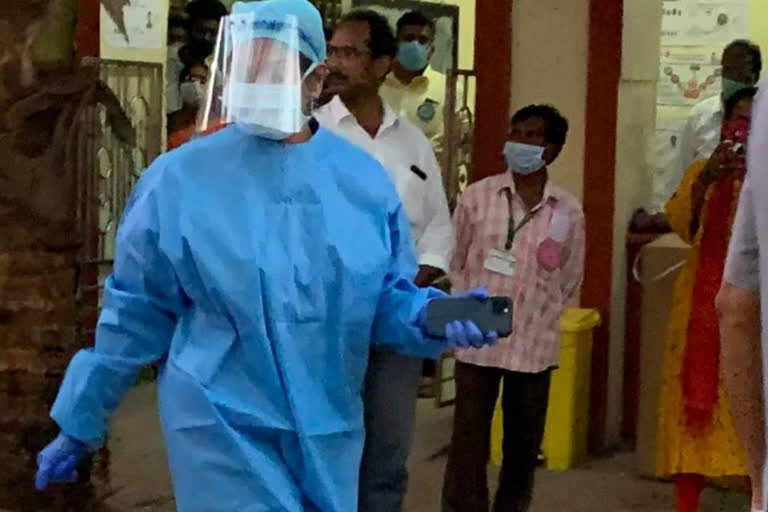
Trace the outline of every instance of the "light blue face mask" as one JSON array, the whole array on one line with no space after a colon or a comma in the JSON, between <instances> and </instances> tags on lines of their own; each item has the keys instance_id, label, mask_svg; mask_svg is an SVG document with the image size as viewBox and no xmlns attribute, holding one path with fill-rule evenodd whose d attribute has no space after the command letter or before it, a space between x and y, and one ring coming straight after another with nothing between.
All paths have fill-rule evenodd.
<instances>
[{"instance_id":1,"label":"light blue face mask","mask_svg":"<svg viewBox=\"0 0 768 512\"><path fill-rule=\"evenodd\" d=\"M507 141L505 144L503 152L509 169L513 172L522 175L527 175L532 174L542 169L547 163L542 159L545 148L543 147Z\"/></svg>"},{"instance_id":2,"label":"light blue face mask","mask_svg":"<svg viewBox=\"0 0 768 512\"><path fill-rule=\"evenodd\" d=\"M403 42L399 44L397 59L401 66L408 71L419 71L427 68L429 57L429 47L417 41L411 41L409 42Z\"/></svg>"}]
</instances>

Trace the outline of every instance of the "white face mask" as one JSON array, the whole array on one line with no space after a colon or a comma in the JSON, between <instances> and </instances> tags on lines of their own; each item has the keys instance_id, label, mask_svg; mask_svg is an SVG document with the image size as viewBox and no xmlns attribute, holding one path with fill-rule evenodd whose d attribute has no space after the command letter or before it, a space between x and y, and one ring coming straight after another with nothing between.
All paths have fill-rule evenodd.
<instances>
[{"instance_id":1,"label":"white face mask","mask_svg":"<svg viewBox=\"0 0 768 512\"><path fill-rule=\"evenodd\" d=\"M190 105L199 106L203 95L203 84L196 81L188 81L182 83L180 86L180 92L184 104Z\"/></svg>"},{"instance_id":2,"label":"white face mask","mask_svg":"<svg viewBox=\"0 0 768 512\"><path fill-rule=\"evenodd\" d=\"M246 83L231 83L228 91L230 112L234 121L250 133L274 140L281 140L301 131L303 126L307 119L301 109L301 88L300 84L292 85L285 85Z\"/></svg>"},{"instance_id":3,"label":"white face mask","mask_svg":"<svg viewBox=\"0 0 768 512\"><path fill-rule=\"evenodd\" d=\"M532 174L542 169L547 163L542 159L545 148L543 147L507 141L505 144L503 152L508 166L511 171L518 174L525 175Z\"/></svg>"},{"instance_id":4,"label":"white face mask","mask_svg":"<svg viewBox=\"0 0 768 512\"><path fill-rule=\"evenodd\" d=\"M230 119L249 133L273 140L283 140L295 134L300 132L310 117L304 113L302 106L302 84L315 68L317 64L313 64L304 74L299 84L277 84L234 82L230 83L226 95Z\"/></svg>"}]
</instances>

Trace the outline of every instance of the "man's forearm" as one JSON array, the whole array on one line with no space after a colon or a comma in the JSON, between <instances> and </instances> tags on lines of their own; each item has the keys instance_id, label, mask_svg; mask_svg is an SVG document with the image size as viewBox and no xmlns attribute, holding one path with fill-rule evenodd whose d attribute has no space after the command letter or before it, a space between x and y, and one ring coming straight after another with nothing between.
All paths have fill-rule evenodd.
<instances>
[{"instance_id":1,"label":"man's forearm","mask_svg":"<svg viewBox=\"0 0 768 512\"><path fill-rule=\"evenodd\" d=\"M748 458L753 485L753 491L758 494L756 502L762 507L762 476L765 463L765 436L762 355L760 329L760 305L759 296L753 291L724 283L718 298L718 308L720 319L722 372L725 382L733 423Z\"/></svg>"}]
</instances>

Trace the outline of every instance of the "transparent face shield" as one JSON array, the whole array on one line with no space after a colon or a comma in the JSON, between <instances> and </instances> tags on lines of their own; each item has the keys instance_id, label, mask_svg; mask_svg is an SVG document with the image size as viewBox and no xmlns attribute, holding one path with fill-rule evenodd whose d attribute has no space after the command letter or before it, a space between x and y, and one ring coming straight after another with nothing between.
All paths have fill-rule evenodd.
<instances>
[{"instance_id":1,"label":"transparent face shield","mask_svg":"<svg viewBox=\"0 0 768 512\"><path fill-rule=\"evenodd\" d=\"M222 125L233 123L256 135L275 140L281 140L301 131L307 119L302 98L302 79L311 69L301 70L302 59L299 52L299 33L296 16L287 16L281 20L265 20L256 18L255 13L238 13L225 17L220 25L218 38L214 51L211 78L205 87L198 124L198 131L207 132Z\"/></svg>"}]
</instances>

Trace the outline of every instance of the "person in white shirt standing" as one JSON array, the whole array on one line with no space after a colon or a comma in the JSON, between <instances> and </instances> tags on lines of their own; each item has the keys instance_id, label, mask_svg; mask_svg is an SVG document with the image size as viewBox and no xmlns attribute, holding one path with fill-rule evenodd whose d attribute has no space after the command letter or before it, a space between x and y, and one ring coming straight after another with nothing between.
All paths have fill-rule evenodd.
<instances>
[{"instance_id":1,"label":"person in white shirt standing","mask_svg":"<svg viewBox=\"0 0 768 512\"><path fill-rule=\"evenodd\" d=\"M668 175L664 187L667 200L676 191L684 174L693 162L711 157L716 151L730 151L730 148L719 148L724 109L724 102L739 90L757 85L762 68L762 60L760 48L755 44L746 40L735 40L725 47L722 57L722 94L703 100L691 109L682 134L679 146L680 150L675 173Z\"/></svg>"},{"instance_id":2,"label":"person in white shirt standing","mask_svg":"<svg viewBox=\"0 0 768 512\"><path fill-rule=\"evenodd\" d=\"M327 48L329 73L326 92L335 94L334 98L314 115L323 127L349 140L375 157L389 173L402 200L409 222L420 266L418 274L414 278L417 285L427 286L443 275L447 269L454 249L454 236L440 169L429 141L419 129L407 120L398 118L379 96L379 88L389 72L397 50L396 40L386 19L372 10L352 11L340 20ZM421 361L375 348L371 353L364 391L366 439L361 470L359 509L368 512L397 512L401 510L407 483L406 464L411 442Z\"/></svg>"},{"instance_id":3,"label":"person in white shirt standing","mask_svg":"<svg viewBox=\"0 0 768 512\"><path fill-rule=\"evenodd\" d=\"M400 118L408 120L421 130L430 141L438 161L443 163L443 155L445 126L444 115L446 91L446 76L431 69L430 63L435 51L435 42L436 28L434 21L419 11L413 10L407 12L398 19L396 26L397 53L390 72L385 79L379 91L381 98ZM419 397L432 397L434 393L434 381L437 365L436 361L425 359Z\"/></svg>"}]
</instances>

